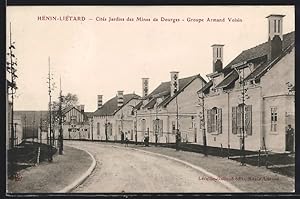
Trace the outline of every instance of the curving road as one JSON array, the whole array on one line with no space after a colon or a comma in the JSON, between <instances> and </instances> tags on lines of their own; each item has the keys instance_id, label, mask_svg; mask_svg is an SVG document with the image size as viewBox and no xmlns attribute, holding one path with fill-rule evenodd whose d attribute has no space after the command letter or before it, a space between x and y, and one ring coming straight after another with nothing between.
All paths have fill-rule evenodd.
<instances>
[{"instance_id":1,"label":"curving road","mask_svg":"<svg viewBox=\"0 0 300 199\"><path fill-rule=\"evenodd\" d=\"M80 185L72 192L90 192L97 193L128 192L132 193L147 192L233 192L219 182L202 180L199 179L200 175L202 177L206 175L194 169L176 161L138 151L123 147L115 147L115 146L103 143L79 142L66 142L67 145L87 150L94 156L97 162L97 166L91 175Z\"/></svg>"}]
</instances>

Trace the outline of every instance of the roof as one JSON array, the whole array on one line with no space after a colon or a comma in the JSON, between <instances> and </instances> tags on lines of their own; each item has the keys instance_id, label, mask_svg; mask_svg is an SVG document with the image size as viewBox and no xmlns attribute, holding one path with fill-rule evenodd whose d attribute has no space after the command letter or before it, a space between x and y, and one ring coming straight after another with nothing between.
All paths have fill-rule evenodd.
<instances>
[{"instance_id":1,"label":"roof","mask_svg":"<svg viewBox=\"0 0 300 199\"><path fill-rule=\"evenodd\" d=\"M211 80L207 83L198 91L196 92L204 92L212 86L213 84L212 80Z\"/></svg>"},{"instance_id":2,"label":"roof","mask_svg":"<svg viewBox=\"0 0 300 199\"><path fill-rule=\"evenodd\" d=\"M283 42L282 44L283 52L280 56L275 58L275 59L269 61L267 60L267 56L269 51L269 47L268 42L265 42L252 48L243 51L224 68L221 72L223 72L226 77L215 87L223 88L221 87L226 87L228 86L238 79L238 74L232 68L233 65L244 63L245 64L249 62L256 62L257 64L256 68L245 78L245 81L247 81L254 78L261 77L264 73L268 71L268 69L274 65L284 56L285 56L286 52L289 51L292 46L294 46L295 35L295 31L291 32L283 35Z\"/></svg>"},{"instance_id":3,"label":"roof","mask_svg":"<svg viewBox=\"0 0 300 199\"><path fill-rule=\"evenodd\" d=\"M267 55L269 51L269 47L268 42L264 42L264 43L258 45L254 47L243 51L234 59L227 65L224 69L230 68L232 65L236 64L250 60ZM283 50L284 50L294 43L295 31L288 33L283 35L283 41L282 46Z\"/></svg>"},{"instance_id":4,"label":"roof","mask_svg":"<svg viewBox=\"0 0 300 199\"><path fill-rule=\"evenodd\" d=\"M139 110L143 104L143 101L140 101L134 108L134 109Z\"/></svg>"},{"instance_id":5,"label":"roof","mask_svg":"<svg viewBox=\"0 0 300 199\"><path fill-rule=\"evenodd\" d=\"M221 80L223 81L219 83L216 87L223 88L221 87L226 87L231 84L231 83L235 81L239 78L239 74L234 70L233 70L223 79L225 80Z\"/></svg>"},{"instance_id":6,"label":"roof","mask_svg":"<svg viewBox=\"0 0 300 199\"><path fill-rule=\"evenodd\" d=\"M114 97L109 100L100 108L96 110L93 114L95 116L111 116L113 115L130 101L130 100L139 98L141 96L139 96L135 94L125 94L124 97L124 102L123 106L119 107L118 108L117 101L117 96Z\"/></svg>"},{"instance_id":7,"label":"roof","mask_svg":"<svg viewBox=\"0 0 300 199\"><path fill-rule=\"evenodd\" d=\"M162 82L155 90L150 93L147 97L150 101L143 107L145 108L152 109L156 103L157 101L156 99L160 97L162 97L164 98L162 102L157 106L161 107L161 106L165 107L180 93L192 82L196 79L199 78L204 82L206 83L206 81L202 78L200 74L198 74L196 75L184 78L179 79L179 91L173 95L171 98L170 91L170 81L166 82Z\"/></svg>"},{"instance_id":8,"label":"roof","mask_svg":"<svg viewBox=\"0 0 300 199\"><path fill-rule=\"evenodd\" d=\"M267 61L269 62L262 62L260 66L256 68L253 72L246 77L245 80L246 81L254 79L258 79L259 78L263 75L279 61L294 47L294 43L287 47L281 55L273 60Z\"/></svg>"}]
</instances>

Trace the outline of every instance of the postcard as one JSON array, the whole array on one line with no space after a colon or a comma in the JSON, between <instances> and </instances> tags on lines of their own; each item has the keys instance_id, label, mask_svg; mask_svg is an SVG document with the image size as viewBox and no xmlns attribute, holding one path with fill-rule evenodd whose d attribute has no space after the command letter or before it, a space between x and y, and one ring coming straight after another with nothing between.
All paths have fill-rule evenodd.
<instances>
[{"instance_id":1,"label":"postcard","mask_svg":"<svg viewBox=\"0 0 300 199\"><path fill-rule=\"evenodd\" d=\"M6 146L7 150L7 195L28 194L85 194L89 193L98 194L195 193L268 193L272 192L291 193L295 190L295 6L200 6L7 6L7 102Z\"/></svg>"}]
</instances>

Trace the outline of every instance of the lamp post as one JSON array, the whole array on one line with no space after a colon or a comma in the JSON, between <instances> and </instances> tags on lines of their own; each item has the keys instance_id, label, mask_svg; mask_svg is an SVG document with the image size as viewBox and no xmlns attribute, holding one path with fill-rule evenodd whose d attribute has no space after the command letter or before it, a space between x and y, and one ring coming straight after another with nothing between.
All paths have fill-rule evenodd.
<instances>
[{"instance_id":1,"label":"lamp post","mask_svg":"<svg viewBox=\"0 0 300 199\"><path fill-rule=\"evenodd\" d=\"M198 97L201 101L201 104L200 105L202 109L202 113L200 117L200 126L202 127L203 133L203 141L204 151L204 155L207 156L207 141L206 136L205 119L205 101L204 94L202 91L201 94L198 92ZM203 82L202 83L203 85Z\"/></svg>"}]
</instances>

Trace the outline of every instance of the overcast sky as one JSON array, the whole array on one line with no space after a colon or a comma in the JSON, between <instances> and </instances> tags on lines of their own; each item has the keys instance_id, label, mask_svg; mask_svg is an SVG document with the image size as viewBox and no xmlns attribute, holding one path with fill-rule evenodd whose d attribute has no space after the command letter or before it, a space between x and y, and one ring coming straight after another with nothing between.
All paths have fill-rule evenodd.
<instances>
[{"instance_id":1,"label":"overcast sky","mask_svg":"<svg viewBox=\"0 0 300 199\"><path fill-rule=\"evenodd\" d=\"M79 7L56 6L46 7L41 6L35 7L7 7L7 22L12 24L12 38L16 43L16 49L15 53L18 59L17 97L15 103L15 110L46 110L48 102L47 74L48 70L48 57L51 56L51 67L57 87L52 94L55 100L58 95L59 79L61 75L63 93L71 92L78 95L80 104L85 104L85 111L94 111L97 107L97 95L102 93L104 102L115 96L118 90L122 90L126 93L142 94L142 77L149 77L150 92L162 82L170 80L170 71L178 70L180 78L200 74L207 79L205 75L212 72L212 44L224 44L224 65L228 63L243 50L250 48L268 40L268 29L266 16L270 14L281 14L286 15L283 20L283 33L287 33L295 30L294 7L290 6L222 6L217 7L199 6L174 7L163 6L159 7L153 6L149 7L145 6L119 7L104 6L92 7L85 6ZM84 16L86 21L46 21L38 20L38 16ZM128 16L133 18L140 17L153 19L158 18L158 22L126 22ZM96 17L123 17L125 21L110 22L96 21ZM161 21L161 17L168 18L178 18L184 20L176 23ZM227 22L207 22L207 18L223 18L224 16ZM205 22L187 22L188 17L196 19L202 18ZM228 17L241 19L243 22L228 22Z\"/></svg>"}]
</instances>

